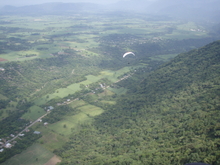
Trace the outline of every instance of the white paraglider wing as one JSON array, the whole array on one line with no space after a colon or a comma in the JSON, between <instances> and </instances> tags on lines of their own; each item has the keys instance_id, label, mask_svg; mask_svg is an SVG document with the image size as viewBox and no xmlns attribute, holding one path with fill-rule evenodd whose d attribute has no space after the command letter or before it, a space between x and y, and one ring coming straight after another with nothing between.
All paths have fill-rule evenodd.
<instances>
[{"instance_id":1,"label":"white paraglider wing","mask_svg":"<svg viewBox=\"0 0 220 165\"><path fill-rule=\"evenodd\" d=\"M123 58L130 54L134 55L134 56L136 55L132 52L128 52L124 54L123 57Z\"/></svg>"}]
</instances>

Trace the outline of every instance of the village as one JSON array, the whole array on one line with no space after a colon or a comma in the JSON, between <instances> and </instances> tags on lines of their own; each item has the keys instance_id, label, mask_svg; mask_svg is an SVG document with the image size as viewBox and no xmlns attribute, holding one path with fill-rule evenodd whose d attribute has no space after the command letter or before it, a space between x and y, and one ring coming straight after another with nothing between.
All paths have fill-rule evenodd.
<instances>
[{"instance_id":1,"label":"village","mask_svg":"<svg viewBox=\"0 0 220 165\"><path fill-rule=\"evenodd\" d=\"M20 138L26 135L24 134L30 131L30 129L29 128L34 125L34 124L38 122L42 122L42 118L49 114L54 108L53 106L48 106L50 107L46 107L46 114L45 114L36 120L34 122L30 121L30 125L29 125L24 129L16 135L12 134L10 134L10 137L3 138L0 138L0 152L3 152L4 150L4 148L11 148L17 143L16 138ZM42 133L38 131L35 131L32 133L37 135ZM48 123L46 122L42 124L44 125L45 127ZM8 140L6 140L10 138L11 137L13 139Z\"/></svg>"},{"instance_id":2,"label":"village","mask_svg":"<svg viewBox=\"0 0 220 165\"><path fill-rule=\"evenodd\" d=\"M24 128L26 129L24 129L18 133L16 134L18 135L11 134L8 137L4 138L0 138L0 152L4 152L4 149L9 149L13 147L17 142L16 139L18 138L20 139L25 136L25 133L30 132L30 129L28 129L34 125L34 124L39 123L43 123L43 126L46 126L50 123L46 122L42 122L44 121L42 119L54 110L54 107L52 106L47 106L49 107L44 107L44 109L46 112L45 114L40 117L36 120L32 122L33 121L30 121L29 125ZM84 95L100 93L98 91L101 89L106 89L110 87L110 85L106 85L105 83L97 83L98 87L96 87L90 92ZM79 100L79 98L76 98L71 100L71 98L69 98L67 99L61 103L56 103L57 107L58 106L69 104L74 101ZM134 74L135 73L129 73L131 74L126 74L123 76L117 81L114 83L117 83L123 80L128 78ZM34 132L33 130L33 134L38 135L42 133L40 132L35 130ZM91 85L86 85L85 88L89 88L90 86ZM0 68L0 70L4 71L4 68ZM134 72L136 71L135 69Z\"/></svg>"}]
</instances>

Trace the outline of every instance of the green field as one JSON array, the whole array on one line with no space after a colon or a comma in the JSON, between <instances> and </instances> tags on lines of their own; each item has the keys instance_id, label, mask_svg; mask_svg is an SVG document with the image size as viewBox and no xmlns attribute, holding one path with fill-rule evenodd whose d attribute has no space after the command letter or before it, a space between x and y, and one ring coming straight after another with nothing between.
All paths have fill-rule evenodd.
<instances>
[{"instance_id":1,"label":"green field","mask_svg":"<svg viewBox=\"0 0 220 165\"><path fill-rule=\"evenodd\" d=\"M81 111L78 114L74 115L69 115L64 117L64 119L56 123L49 125L48 128L55 131L58 134L65 135L70 135L74 130L78 129L79 124L90 122L91 122L92 117L93 117L102 113L104 111L100 108L89 104L85 106L84 103L80 101L81 102L77 103L79 101L74 101L76 102L71 103L72 105L70 106L74 106L74 103L78 105L83 105L83 106L77 108Z\"/></svg>"},{"instance_id":2,"label":"green field","mask_svg":"<svg viewBox=\"0 0 220 165\"><path fill-rule=\"evenodd\" d=\"M51 54L59 52L66 48L74 49L83 56L99 56L100 54L90 51L90 48L98 47L99 43L96 39L111 34L129 34L138 36L140 41L154 38L156 33L156 38L173 39L177 39L198 38L207 37L208 35L204 27L193 22L169 21L146 21L141 18L129 18L129 17L114 19L109 19L101 16L95 20L93 15L87 15L85 20L81 20L60 16L45 16L37 17L26 16L22 17L16 16L8 16L0 19L12 22L9 24L3 24L2 27L17 28L21 29L12 33L8 33L8 37L18 37L33 45L28 50L22 51L17 51L5 50L6 53L0 54L0 58L6 59L10 61L19 61L30 60L36 58L47 58L52 57ZM10 43L16 46L25 44L20 41L16 41L15 43ZM89 25L93 28L80 28L81 25L87 27L88 23L89 19ZM167 33L167 29L173 28L172 33ZM43 48L41 47L48 48L45 50L40 50L37 48ZM30 54L36 55L31 57L25 57ZM53 36L53 42L49 39Z\"/></svg>"},{"instance_id":3,"label":"green field","mask_svg":"<svg viewBox=\"0 0 220 165\"><path fill-rule=\"evenodd\" d=\"M54 155L53 153L47 150L39 144L34 144L26 150L21 153L22 154L16 155L10 159L3 163L1 164L4 165L42 165L48 162Z\"/></svg>"},{"instance_id":4,"label":"green field","mask_svg":"<svg viewBox=\"0 0 220 165\"><path fill-rule=\"evenodd\" d=\"M58 133L50 129L50 127L41 127L37 129L41 132L42 136L38 141L43 147L52 152L55 150L53 149L57 149L61 147L68 141L68 137L66 136L61 135Z\"/></svg>"},{"instance_id":5,"label":"green field","mask_svg":"<svg viewBox=\"0 0 220 165\"><path fill-rule=\"evenodd\" d=\"M0 94L0 99L5 100L8 98L4 96L5 95Z\"/></svg>"},{"instance_id":6,"label":"green field","mask_svg":"<svg viewBox=\"0 0 220 165\"><path fill-rule=\"evenodd\" d=\"M81 107L88 104L89 103L84 102L86 101L80 100L76 100L78 101L75 101L69 104L70 107L74 108Z\"/></svg>"},{"instance_id":7,"label":"green field","mask_svg":"<svg viewBox=\"0 0 220 165\"><path fill-rule=\"evenodd\" d=\"M0 120L5 118L9 116L9 113L8 112L14 111L18 110L16 109L17 103L18 102L12 101L8 104L10 105L5 108L6 109L1 109L1 111L3 111L2 115L0 116ZM0 95L0 99L4 100L8 98L2 95Z\"/></svg>"},{"instance_id":8,"label":"green field","mask_svg":"<svg viewBox=\"0 0 220 165\"><path fill-rule=\"evenodd\" d=\"M116 104L116 101L108 101L105 100L101 101L102 103L109 104L113 105Z\"/></svg>"},{"instance_id":9,"label":"green field","mask_svg":"<svg viewBox=\"0 0 220 165\"><path fill-rule=\"evenodd\" d=\"M127 92L127 89L122 87L120 88L108 88L109 90L119 95L124 94Z\"/></svg>"},{"instance_id":10,"label":"green field","mask_svg":"<svg viewBox=\"0 0 220 165\"><path fill-rule=\"evenodd\" d=\"M176 54L167 54L165 55L160 55L152 57L150 57L150 59L155 60L161 61L162 60L167 61L175 57L176 56L178 55Z\"/></svg>"},{"instance_id":11,"label":"green field","mask_svg":"<svg viewBox=\"0 0 220 165\"><path fill-rule=\"evenodd\" d=\"M41 116L45 114L46 113L45 110L35 105L31 107L30 107L27 113L25 113L22 117L22 118L27 120L34 121L40 117Z\"/></svg>"},{"instance_id":12,"label":"green field","mask_svg":"<svg viewBox=\"0 0 220 165\"><path fill-rule=\"evenodd\" d=\"M4 80L7 80L9 87L18 85L21 90L3 111L1 119L9 116L11 111L17 110L17 104L23 100L17 97L24 96L27 100L35 102L33 106L26 109L27 111L21 118L33 121L46 113L42 107L53 99L60 99L76 92L81 91L80 84L87 85L100 81L102 79L107 79L113 84L119 81L127 73L129 74L137 68L145 67L155 61L165 62L176 56L179 49L160 53L152 51L147 52L139 50L139 46L143 44L155 44L159 46L167 44L167 40L202 39L209 36L208 30L204 27L193 22L170 20L165 21L159 20L149 19L137 16L132 17L128 16L113 17L94 14L78 14L80 15L68 16L49 15L43 16L1 16L0 21L9 21L9 24L2 24L0 30L1 41L3 46L0 45L0 57L9 61L20 61L15 72L4 76ZM41 123L34 124L33 128L38 130L42 133L42 137L38 140L39 144L34 144L21 154L15 156L3 164L22 164L26 165L35 164L43 165L53 156L52 152L56 149L60 148L69 140L68 138L73 132L81 129L81 124L91 123L94 117L103 113L105 109L89 104L92 101L105 104L107 106L116 104L115 94L119 95L126 94L128 89L123 87L117 88L109 88L102 93L85 94L80 96L86 101L80 100L74 101L68 105L79 110L77 114L68 114L55 123L45 126ZM127 51L138 52L140 55L130 58L121 59L117 55ZM38 66L31 71L25 67L34 65L37 60L32 60L37 58L42 58L45 63L45 68ZM7 99L8 95L5 96L0 93L0 99ZM79 82L84 76L87 80ZM107 66L101 65L104 61ZM112 60L118 60L119 64ZM3 60L0 64L5 64ZM80 61L83 65L79 65ZM44 58L51 58L49 60Z\"/></svg>"},{"instance_id":13,"label":"green field","mask_svg":"<svg viewBox=\"0 0 220 165\"><path fill-rule=\"evenodd\" d=\"M42 105L46 103L52 99L57 97L58 98L62 98L68 96L69 94L73 94L76 92L81 90L80 88L80 84L88 85L92 83L96 82L101 79L104 78L110 79L109 80L114 83L119 80L117 77L122 75L130 71L131 67L132 69L141 67L144 65L139 65L141 66L125 67L117 71L114 71L106 70L99 73L101 74L97 76L91 75L86 76L87 80L83 81L79 83L75 83L68 86L65 88L60 88L55 90L60 92L56 93L58 92L55 92L51 94L46 95L36 100L35 99L35 104L38 105Z\"/></svg>"}]
</instances>

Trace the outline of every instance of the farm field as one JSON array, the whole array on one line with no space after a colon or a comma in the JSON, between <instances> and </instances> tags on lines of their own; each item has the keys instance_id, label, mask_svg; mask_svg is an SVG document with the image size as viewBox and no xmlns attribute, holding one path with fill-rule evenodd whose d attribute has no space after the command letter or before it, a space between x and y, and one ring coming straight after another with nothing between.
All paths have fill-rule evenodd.
<instances>
[{"instance_id":1,"label":"farm field","mask_svg":"<svg viewBox=\"0 0 220 165\"><path fill-rule=\"evenodd\" d=\"M83 81L79 83L72 84L65 88L60 88L55 90L60 92L56 93L58 92L55 92L51 94L46 95L36 100L35 99L35 104L38 105L42 105L54 98L62 98L81 90L80 88L80 84L88 85L92 83L96 82L101 79L106 78L110 80L110 81L114 83L119 80L118 77L130 71L131 67L133 69L138 68L143 66L141 65L139 66L125 67L121 69L116 71L112 71L108 70L100 72L101 73L97 76L91 75L86 76L87 80Z\"/></svg>"},{"instance_id":2,"label":"farm field","mask_svg":"<svg viewBox=\"0 0 220 165\"><path fill-rule=\"evenodd\" d=\"M163 60L167 61L175 57L176 56L178 55L176 54L167 54L165 55L160 55L152 57L151 58L152 60L156 60L160 61Z\"/></svg>"},{"instance_id":3,"label":"farm field","mask_svg":"<svg viewBox=\"0 0 220 165\"><path fill-rule=\"evenodd\" d=\"M62 147L62 145L63 145L68 141L68 137L60 134L61 133L58 133L49 127L48 127L43 126L37 129L38 130L39 130L43 136L39 139L38 140L38 141L40 144L41 145L48 150L52 152L56 149L60 147Z\"/></svg>"},{"instance_id":4,"label":"farm field","mask_svg":"<svg viewBox=\"0 0 220 165\"><path fill-rule=\"evenodd\" d=\"M34 121L40 117L41 116L45 114L47 112L45 110L35 105L31 107L30 107L27 113L25 113L22 117L22 118L27 120Z\"/></svg>"},{"instance_id":5,"label":"farm field","mask_svg":"<svg viewBox=\"0 0 220 165\"><path fill-rule=\"evenodd\" d=\"M48 128L55 131L57 133L66 136L70 135L74 130L77 130L77 128L80 124L87 123L91 122L92 117L93 117L102 113L104 111L100 108L89 104L88 105L84 105L77 108L81 111L78 114L74 115L69 115L64 117L64 119L56 123L49 125Z\"/></svg>"},{"instance_id":6,"label":"farm field","mask_svg":"<svg viewBox=\"0 0 220 165\"><path fill-rule=\"evenodd\" d=\"M35 58L50 58L55 53L61 52L66 48L74 50L78 52L83 56L99 56L100 54L89 50L99 46L100 42L100 38L112 34L127 34L137 36L139 39L130 39L128 44L133 44L137 42L144 42L149 40L162 39L177 39L198 38L207 37L208 35L205 28L193 22L169 21L156 21L145 20L142 18L129 18L128 16L120 17L117 19L106 18L101 16L95 19L93 15L85 16L85 20L81 15L79 16L68 17L62 16L45 16L37 17L25 16L27 17L11 16L3 17L0 19L11 23L1 25L4 33L4 28L9 28L7 36L2 33L3 41L9 38L14 41L9 44L7 43L7 49L3 50L6 52L0 54L0 58L11 61L18 61L31 60ZM19 50L19 47L25 47L26 50ZM167 29L173 29L168 34ZM16 50L12 49L12 47L16 47Z\"/></svg>"},{"instance_id":7,"label":"farm field","mask_svg":"<svg viewBox=\"0 0 220 165\"><path fill-rule=\"evenodd\" d=\"M52 106L59 110L55 117L48 115L53 113L53 111L47 115L41 123L39 122L31 127L32 131L40 131L42 136L37 139L35 143L25 151L17 155L6 161L3 165L16 164L50 165L60 161L53 152L63 146L68 142L71 135L83 129L84 125L92 124L94 118L106 111L110 107L118 104L117 100L120 95L124 95L128 90L124 84L129 83L135 80L135 74L146 75L155 69L161 64L175 57L180 53L196 48L212 39L211 34L206 26L195 22L183 20L181 21L168 18L165 20L152 16L136 15L125 13L115 16L90 13L78 14L67 15L53 15L17 16L10 15L4 16L0 16L0 21L6 22L0 26L0 67L5 67L6 71L0 71L1 82L5 82L6 86L1 86L0 100L8 101L7 105L0 110L0 120L4 120L13 115L18 118L9 121L17 121L17 119L25 119L28 121L34 121L46 113L44 107ZM136 54L123 59L123 54L130 51ZM3 135L15 134L19 131L7 129L9 131ZM52 121L45 125L46 119ZM128 78L128 80L122 81L120 80ZM129 77L134 78L129 81ZM12 126L17 126L14 122Z\"/></svg>"},{"instance_id":8,"label":"farm field","mask_svg":"<svg viewBox=\"0 0 220 165\"><path fill-rule=\"evenodd\" d=\"M124 94L126 93L127 89L122 87L118 88L110 88L112 87L108 88L109 90L119 95Z\"/></svg>"}]
</instances>

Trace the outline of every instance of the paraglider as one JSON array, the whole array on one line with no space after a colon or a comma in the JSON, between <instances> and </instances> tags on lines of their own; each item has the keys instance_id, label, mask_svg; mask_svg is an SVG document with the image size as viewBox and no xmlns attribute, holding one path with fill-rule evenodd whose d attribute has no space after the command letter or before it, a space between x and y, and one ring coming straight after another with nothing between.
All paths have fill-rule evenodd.
<instances>
[{"instance_id":1,"label":"paraglider","mask_svg":"<svg viewBox=\"0 0 220 165\"><path fill-rule=\"evenodd\" d=\"M130 54L135 56L136 55L132 52L128 52L124 54L123 57L124 58L128 55Z\"/></svg>"}]
</instances>

